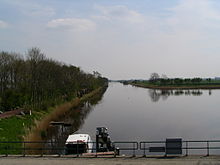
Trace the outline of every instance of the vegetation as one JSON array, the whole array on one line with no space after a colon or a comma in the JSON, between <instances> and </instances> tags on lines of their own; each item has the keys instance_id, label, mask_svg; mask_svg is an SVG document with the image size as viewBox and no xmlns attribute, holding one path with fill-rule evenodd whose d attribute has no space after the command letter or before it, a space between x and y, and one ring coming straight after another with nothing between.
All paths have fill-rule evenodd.
<instances>
[{"instance_id":1,"label":"vegetation","mask_svg":"<svg viewBox=\"0 0 220 165\"><path fill-rule=\"evenodd\" d=\"M203 79L198 77L192 78L169 78L165 75L159 76L159 74L157 73L152 73L149 80L137 80L127 81L123 81L124 84L129 84L127 83L137 86L150 88L165 89L198 89L196 88L211 89L220 88L220 80L217 80L209 78Z\"/></svg>"},{"instance_id":2,"label":"vegetation","mask_svg":"<svg viewBox=\"0 0 220 165\"><path fill-rule=\"evenodd\" d=\"M28 50L27 54L24 59L23 56L16 53L0 52L0 111L8 111L20 107L31 109L36 111L39 110L45 110L49 107L61 102L68 101L77 96L82 96L82 94L88 93L93 90L103 85L107 82L107 78L102 78L98 72L94 72L94 74L89 74L85 73L79 68L71 65L67 65L47 58L38 48L33 48Z\"/></svg>"},{"instance_id":3,"label":"vegetation","mask_svg":"<svg viewBox=\"0 0 220 165\"><path fill-rule=\"evenodd\" d=\"M23 152L22 147L22 140L27 141L39 141L46 140L48 137L47 132L51 121L57 121L65 115L71 113L76 113L75 117L72 122L78 125L73 127L79 127L81 123L78 123L79 120L83 120L83 115L84 115L83 111L76 111L78 107L80 107L86 101L90 101L95 99L99 100L105 91L107 87L100 87L95 90L87 94L80 98L75 98L72 100L52 108L52 107L48 109L48 111L35 112L31 115L20 116L16 116L5 119L0 119L0 141L5 142L9 141L13 142L15 141L21 143L0 143L0 154L7 154L5 153L14 154L20 154ZM25 147L33 148L37 148L42 147L40 143L35 143L29 144L28 142ZM25 153L34 153L39 154L39 152L33 152L32 150ZM35 125L32 124L35 123ZM7 146L7 151L6 149Z\"/></svg>"},{"instance_id":4,"label":"vegetation","mask_svg":"<svg viewBox=\"0 0 220 165\"><path fill-rule=\"evenodd\" d=\"M38 48L31 48L27 53L25 57L16 53L0 52L0 111L4 112L18 108L29 110L32 110L32 115L18 116L20 117L15 116L7 119L0 119L0 141L17 141L22 140L27 132L24 132L33 126L34 121L40 120L55 110L53 116L65 113L66 109L76 105L86 100L81 100L88 93L106 85L108 81L106 78L101 77L101 74L97 72L90 74L84 72L79 68L71 65L67 65L47 58ZM56 105L59 105L67 108L57 108Z\"/></svg>"},{"instance_id":5,"label":"vegetation","mask_svg":"<svg viewBox=\"0 0 220 165\"><path fill-rule=\"evenodd\" d=\"M0 140L1 142L8 141L21 141L21 138L22 140L25 133L27 128L30 129L30 128L33 124L34 120L40 116L37 117L37 114L33 114L32 116L27 115L18 117L16 116L10 118L4 119L0 119ZM4 143L0 143L0 154L5 154L9 152L9 151L6 150L6 146L12 155L13 154L21 153L23 151L12 149L13 148L20 148L22 147L22 143L14 143L8 144Z\"/></svg>"},{"instance_id":6,"label":"vegetation","mask_svg":"<svg viewBox=\"0 0 220 165\"><path fill-rule=\"evenodd\" d=\"M44 116L41 120L37 122L36 127L35 127L28 131L29 133L25 135L24 141L36 141L38 142L43 141L47 141L48 139L55 138L52 136L54 136L51 132L51 127L50 122L53 121L63 121L64 117L71 118L71 119L72 120L68 121L71 125L71 129L66 130L67 132L61 137L59 137L59 142L63 143L64 145L67 133L70 131L69 134L74 132L78 130L81 125L86 117L86 116L91 109L89 108L82 109L78 110L80 106L81 107L85 105L84 103L86 102L86 105L90 106L102 98L103 94L107 88L105 87L101 87L87 94L80 98L76 98L72 100L61 105L55 107L52 112ZM45 144L37 143L30 143L25 145L29 148L34 148L45 147ZM39 154L39 150L31 150L30 152L28 151L29 154Z\"/></svg>"},{"instance_id":7,"label":"vegetation","mask_svg":"<svg viewBox=\"0 0 220 165\"><path fill-rule=\"evenodd\" d=\"M44 138L46 135L46 130L51 120L55 120L66 113L69 110L82 104L82 103L95 95L107 85L109 79L101 77L101 74L95 71L91 74L83 72L79 67L64 64L48 58L37 48L33 48L27 51L26 57L16 53L0 52L0 111L4 112L19 108L32 111L31 115L18 116L2 119L0 119L0 141L11 141L34 140L31 136L35 130L36 131L34 135L40 136L40 138L34 138L37 139ZM13 143L9 146L1 142L0 147L4 149L0 151L1 154L6 152L5 147L18 148L22 146L22 143ZM21 151L16 150L14 151L10 151L10 153L20 153Z\"/></svg>"}]
</instances>

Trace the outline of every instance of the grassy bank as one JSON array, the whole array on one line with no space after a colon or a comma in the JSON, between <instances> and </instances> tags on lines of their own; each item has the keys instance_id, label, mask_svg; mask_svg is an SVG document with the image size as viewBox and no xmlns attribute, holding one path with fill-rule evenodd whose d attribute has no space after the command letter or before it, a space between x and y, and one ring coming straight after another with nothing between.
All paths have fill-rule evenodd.
<instances>
[{"instance_id":1,"label":"grassy bank","mask_svg":"<svg viewBox=\"0 0 220 165\"><path fill-rule=\"evenodd\" d=\"M68 102L63 103L57 106L48 108L48 109L49 110L45 111L32 112L32 115L19 116L15 116L8 118L4 119L0 119L0 141L16 141L31 140L29 141L36 140L42 140L42 134L49 126L50 121L54 121L71 109L79 106L85 101L92 97L94 97L98 94L103 91L105 87L101 87L87 94L80 98L75 98Z\"/></svg>"},{"instance_id":2,"label":"grassy bank","mask_svg":"<svg viewBox=\"0 0 220 165\"><path fill-rule=\"evenodd\" d=\"M106 88L107 87L100 87L87 94L84 95L80 98L75 98L68 102L63 103L54 107L50 107L47 111L43 111L33 112L32 115L19 116L15 116L5 119L0 119L0 140L1 142L12 141L42 141L44 137L46 134L45 133L49 126L51 121L56 121L66 113L71 110L74 110L74 108L80 107L84 102L103 93ZM9 148L21 148L22 144L23 143L15 143L8 145L9 144L0 143L0 154L5 154L5 151L6 152L4 148L9 146ZM17 154L22 152L22 150L20 151L16 149L17 150L10 150L10 154ZM34 146L29 146L32 147L36 147ZM35 146L38 147L40 146Z\"/></svg>"},{"instance_id":3,"label":"grassy bank","mask_svg":"<svg viewBox=\"0 0 220 165\"><path fill-rule=\"evenodd\" d=\"M167 75L162 75L162 77L161 77L156 73L152 73L151 78L148 80L121 80L120 82L124 84L124 85L128 84L139 87L154 89L169 90L176 90L181 89L179 90L198 89L220 89L220 80L217 78L202 78L198 77L190 78L169 78L165 76Z\"/></svg>"},{"instance_id":4,"label":"grassy bank","mask_svg":"<svg viewBox=\"0 0 220 165\"><path fill-rule=\"evenodd\" d=\"M220 84L218 85L206 84L208 85L178 85L180 86L172 85L168 85L164 86L160 85L147 84L141 83L128 83L131 85L144 88L157 89L164 90L168 90L183 89L181 90L190 89L220 89Z\"/></svg>"},{"instance_id":5,"label":"grassy bank","mask_svg":"<svg viewBox=\"0 0 220 165\"><path fill-rule=\"evenodd\" d=\"M30 129L24 138L25 141L42 141L45 134L51 123L49 122L58 120L61 116L65 115L65 113L74 108L78 107L86 101L92 97L93 97L103 91L103 87L101 87L87 94L80 98L76 98L69 102L67 102L61 105L57 106L50 111L51 112L47 114L39 120L34 123L36 123L34 128Z\"/></svg>"}]
</instances>

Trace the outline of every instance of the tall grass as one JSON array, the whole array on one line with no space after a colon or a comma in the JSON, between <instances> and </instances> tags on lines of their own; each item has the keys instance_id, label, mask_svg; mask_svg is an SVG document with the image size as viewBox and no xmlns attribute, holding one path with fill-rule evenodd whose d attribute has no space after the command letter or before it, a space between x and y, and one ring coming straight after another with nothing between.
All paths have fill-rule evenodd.
<instances>
[{"instance_id":1,"label":"tall grass","mask_svg":"<svg viewBox=\"0 0 220 165\"><path fill-rule=\"evenodd\" d=\"M43 142L44 138L44 136L46 136L47 129L50 127L50 123L51 121L55 121L57 120L70 110L78 107L84 102L86 101L97 94L102 91L102 87L99 88L87 94L80 98L76 98L71 101L55 107L51 112L41 119L37 121L35 121L35 127L28 131L25 137L24 138L25 141L34 141ZM28 147L32 148L36 148L43 147L41 144L37 143L31 143L33 144L28 144ZM37 153L35 152L29 152L32 153Z\"/></svg>"}]
</instances>

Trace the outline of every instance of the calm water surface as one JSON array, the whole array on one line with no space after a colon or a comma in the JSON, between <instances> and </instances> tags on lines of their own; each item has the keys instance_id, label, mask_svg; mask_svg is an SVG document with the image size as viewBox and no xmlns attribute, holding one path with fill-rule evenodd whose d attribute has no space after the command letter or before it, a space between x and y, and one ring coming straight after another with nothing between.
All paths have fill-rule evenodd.
<instances>
[{"instance_id":1,"label":"calm water surface","mask_svg":"<svg viewBox=\"0 0 220 165\"><path fill-rule=\"evenodd\" d=\"M168 91L152 90L144 88L133 87L129 85L125 85L118 83L110 83L108 88L105 93L84 104L81 108L74 109L58 120L67 122L73 125L70 127L55 126L50 128L48 132L48 141L52 142L59 142L54 144L62 147L64 145L68 135L76 132L89 134L95 142L96 127L104 126L108 128L112 141L142 141L157 140L164 141L168 138L180 137L184 140L220 140L220 111L219 106L220 90L182 90ZM202 152L198 151L199 154L205 154L206 151ZM213 152L220 154L219 150ZM201 145L205 147L206 143Z\"/></svg>"},{"instance_id":2,"label":"calm water surface","mask_svg":"<svg viewBox=\"0 0 220 165\"><path fill-rule=\"evenodd\" d=\"M113 141L122 140L136 141L153 140L164 140L169 137L180 137L186 140L203 140L220 139L220 111L219 106L220 90L205 90L175 91L163 92L158 90L156 91L143 88L133 87L129 85L128 86L118 83L110 83L109 86L100 103L92 107L90 112L78 131L79 132L90 134L95 141L95 129L99 126L104 126L108 128L111 137Z\"/></svg>"}]
</instances>

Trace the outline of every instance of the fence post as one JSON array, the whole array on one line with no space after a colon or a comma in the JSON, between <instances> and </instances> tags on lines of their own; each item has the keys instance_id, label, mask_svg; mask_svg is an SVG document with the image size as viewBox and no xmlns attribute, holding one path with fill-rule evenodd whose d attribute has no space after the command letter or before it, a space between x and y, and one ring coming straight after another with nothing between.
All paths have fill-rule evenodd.
<instances>
[{"instance_id":1,"label":"fence post","mask_svg":"<svg viewBox=\"0 0 220 165\"><path fill-rule=\"evenodd\" d=\"M144 143L144 153L143 157L146 157L145 145L145 141ZM140 145L140 147L141 147L141 146Z\"/></svg>"},{"instance_id":2,"label":"fence post","mask_svg":"<svg viewBox=\"0 0 220 165\"><path fill-rule=\"evenodd\" d=\"M207 156L209 156L209 141L207 141Z\"/></svg>"},{"instance_id":3,"label":"fence post","mask_svg":"<svg viewBox=\"0 0 220 165\"><path fill-rule=\"evenodd\" d=\"M78 140L77 143L77 157L79 157L79 151Z\"/></svg>"},{"instance_id":4,"label":"fence post","mask_svg":"<svg viewBox=\"0 0 220 165\"><path fill-rule=\"evenodd\" d=\"M114 147L114 158L116 158L116 157L117 151L118 153L116 146L115 148L115 143L113 141L112 144Z\"/></svg>"},{"instance_id":5,"label":"fence post","mask_svg":"<svg viewBox=\"0 0 220 165\"><path fill-rule=\"evenodd\" d=\"M41 146L40 150L41 148L41 157L43 157L43 148Z\"/></svg>"},{"instance_id":6,"label":"fence post","mask_svg":"<svg viewBox=\"0 0 220 165\"><path fill-rule=\"evenodd\" d=\"M137 156L135 154L135 143L133 141L133 157Z\"/></svg>"},{"instance_id":7,"label":"fence post","mask_svg":"<svg viewBox=\"0 0 220 165\"><path fill-rule=\"evenodd\" d=\"M99 143L95 142L96 147L95 148L95 154L96 152L95 157L97 157L97 152Z\"/></svg>"},{"instance_id":8,"label":"fence post","mask_svg":"<svg viewBox=\"0 0 220 165\"><path fill-rule=\"evenodd\" d=\"M116 158L116 154L117 150L118 149L114 148L114 158Z\"/></svg>"},{"instance_id":9,"label":"fence post","mask_svg":"<svg viewBox=\"0 0 220 165\"><path fill-rule=\"evenodd\" d=\"M5 149L6 149L6 153L5 156L8 157L8 148L10 147L6 146Z\"/></svg>"},{"instance_id":10,"label":"fence post","mask_svg":"<svg viewBox=\"0 0 220 165\"><path fill-rule=\"evenodd\" d=\"M23 140L23 157L25 157L26 153L25 149L26 145L25 147L25 142Z\"/></svg>"},{"instance_id":11,"label":"fence post","mask_svg":"<svg viewBox=\"0 0 220 165\"><path fill-rule=\"evenodd\" d=\"M186 141L186 156L188 156L188 141Z\"/></svg>"},{"instance_id":12,"label":"fence post","mask_svg":"<svg viewBox=\"0 0 220 165\"><path fill-rule=\"evenodd\" d=\"M42 143L41 150L41 157L43 157L43 148L44 144L42 142L41 145Z\"/></svg>"},{"instance_id":13,"label":"fence post","mask_svg":"<svg viewBox=\"0 0 220 165\"><path fill-rule=\"evenodd\" d=\"M95 153L96 151L95 157L97 157L97 146L95 150L96 150Z\"/></svg>"}]
</instances>

